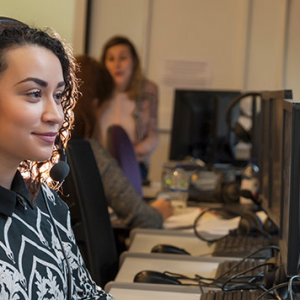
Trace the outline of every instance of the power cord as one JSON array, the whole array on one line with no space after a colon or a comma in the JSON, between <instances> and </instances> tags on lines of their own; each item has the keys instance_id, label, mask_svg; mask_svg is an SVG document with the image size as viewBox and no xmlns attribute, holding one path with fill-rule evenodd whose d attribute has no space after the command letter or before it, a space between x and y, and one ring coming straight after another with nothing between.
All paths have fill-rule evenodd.
<instances>
[{"instance_id":1,"label":"power cord","mask_svg":"<svg viewBox=\"0 0 300 300\"><path fill-rule=\"evenodd\" d=\"M299 282L300 278L300 276L298 275L294 275L296 276L291 277L288 282L288 290L290 298L292 300L294 299L293 294L293 282L296 278Z\"/></svg>"},{"instance_id":2,"label":"power cord","mask_svg":"<svg viewBox=\"0 0 300 300\"><path fill-rule=\"evenodd\" d=\"M270 295L277 299L281 299L277 293L276 293L275 297L273 294L270 293L273 291L275 292L278 289L286 287L288 284L288 282L284 282L286 283L282 283L274 286L262 293L256 300L258 300L263 299L266 295Z\"/></svg>"},{"instance_id":3,"label":"power cord","mask_svg":"<svg viewBox=\"0 0 300 300\"><path fill-rule=\"evenodd\" d=\"M223 277L239 266L241 264L247 259L250 258L256 254L267 249L271 249L275 250L279 252L280 250L281 249L277 246L267 246L256 250L247 255L241 260L235 264L229 269L224 273L222 274L217 278L216 277L216 281Z\"/></svg>"}]
</instances>

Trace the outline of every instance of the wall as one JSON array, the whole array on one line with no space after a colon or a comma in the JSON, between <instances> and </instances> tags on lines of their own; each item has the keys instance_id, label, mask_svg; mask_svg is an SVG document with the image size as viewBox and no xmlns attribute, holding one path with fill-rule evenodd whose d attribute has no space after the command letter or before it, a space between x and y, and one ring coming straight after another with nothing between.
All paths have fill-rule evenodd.
<instances>
[{"instance_id":1,"label":"wall","mask_svg":"<svg viewBox=\"0 0 300 300\"><path fill-rule=\"evenodd\" d=\"M299 37L300 19L299 17L300 13L300 1L294 0L290 1L290 5L288 21L288 27L286 49L287 47L284 69L283 86L293 90L293 99L300 102L300 41Z\"/></svg>"},{"instance_id":2,"label":"wall","mask_svg":"<svg viewBox=\"0 0 300 300\"><path fill-rule=\"evenodd\" d=\"M0 11L1 16L12 17L29 24L30 25L40 27L52 27L69 43L73 45L74 53L82 53L83 51L85 16L85 0L63 0L65 1L55 0L48 1L34 0L27 1L21 0L0 0Z\"/></svg>"},{"instance_id":3,"label":"wall","mask_svg":"<svg viewBox=\"0 0 300 300\"><path fill-rule=\"evenodd\" d=\"M90 54L98 59L103 44L109 37L115 34L124 34L133 40L142 58L143 68L146 76L159 84L160 90L159 116L160 138L160 145L153 154L150 170L150 180L160 180L160 172L162 164L168 160L174 97L174 88L163 84L162 77L164 62L168 59L197 61L201 60L207 62L211 67L210 71L211 81L205 88L250 90L283 89L284 74L286 58L285 49L288 0L209 0L129 0L125 1L115 0L94 0L92 14L92 39L90 45ZM291 81L294 71L289 68L289 75L286 81ZM203 85L194 88L204 88Z\"/></svg>"}]
</instances>

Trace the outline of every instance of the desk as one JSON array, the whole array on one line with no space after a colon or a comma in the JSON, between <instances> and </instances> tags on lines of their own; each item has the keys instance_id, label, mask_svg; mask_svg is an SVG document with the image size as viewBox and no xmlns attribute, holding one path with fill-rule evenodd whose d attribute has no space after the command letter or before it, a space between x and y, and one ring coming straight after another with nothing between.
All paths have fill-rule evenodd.
<instances>
[{"instance_id":1,"label":"desk","mask_svg":"<svg viewBox=\"0 0 300 300\"><path fill-rule=\"evenodd\" d=\"M197 274L209 278L215 278L216 273L219 263L229 258L223 257L217 257L205 258L172 254L153 254L125 252L120 257L120 268L114 282L124 282L133 283L134 278L137 273L143 270L152 270L161 272L168 271L185 275L193 278Z\"/></svg>"},{"instance_id":2,"label":"desk","mask_svg":"<svg viewBox=\"0 0 300 300\"><path fill-rule=\"evenodd\" d=\"M161 300L199 300L200 291L198 287L192 287L169 285L154 284L148 285L150 284L134 283L129 283L109 282L105 287L105 291L111 294L118 300L154 300L152 299ZM209 290L207 288L203 288L203 292L207 292Z\"/></svg>"},{"instance_id":3,"label":"desk","mask_svg":"<svg viewBox=\"0 0 300 300\"><path fill-rule=\"evenodd\" d=\"M196 256L210 255L214 250L215 244L210 245L196 236L192 228L186 230L170 229L133 229L130 234L129 241L130 241L129 252L139 252L150 253L153 247L158 244L167 244L183 248L191 254L191 255ZM203 219L197 227L197 229L201 236L208 240L217 239L228 233L230 229L236 228L238 226L239 218L228 220L221 220L216 216L207 214L207 217L203 217ZM199 213L188 215L191 216L186 222L179 219L173 218L175 224L193 224L194 220L190 218L195 218ZM165 224L172 225L173 223L167 220Z\"/></svg>"},{"instance_id":4,"label":"desk","mask_svg":"<svg viewBox=\"0 0 300 300\"><path fill-rule=\"evenodd\" d=\"M183 248L187 251L193 256L210 256L214 249L215 245L208 245L208 243L203 241L196 237L194 233L190 232L186 232L175 230L151 229L144 229L138 228L132 230L130 234L130 243L128 251L131 252L150 253L153 247L158 244L166 244L173 245L178 247Z\"/></svg>"}]
</instances>

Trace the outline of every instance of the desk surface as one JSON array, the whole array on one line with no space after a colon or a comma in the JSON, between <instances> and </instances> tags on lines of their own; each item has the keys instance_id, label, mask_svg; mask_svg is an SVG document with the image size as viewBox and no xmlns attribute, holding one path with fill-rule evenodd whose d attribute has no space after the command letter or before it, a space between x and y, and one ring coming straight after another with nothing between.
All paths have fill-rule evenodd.
<instances>
[{"instance_id":1,"label":"desk surface","mask_svg":"<svg viewBox=\"0 0 300 300\"><path fill-rule=\"evenodd\" d=\"M159 299L168 300L199 300L200 292L198 287L173 286L169 285L154 284L149 287L149 284L133 283L123 283L111 282L106 285L105 290L114 296L118 300L154 300L152 299L161 300ZM204 293L206 290L204 288Z\"/></svg>"},{"instance_id":2,"label":"desk surface","mask_svg":"<svg viewBox=\"0 0 300 300\"><path fill-rule=\"evenodd\" d=\"M190 233L173 230L151 229L136 229L131 232L130 237L130 241L129 252L133 252L150 253L153 247L158 244L167 244L183 248L187 251L194 256L210 256L214 249L215 245L208 245L208 243L203 241L196 237L194 233Z\"/></svg>"},{"instance_id":3,"label":"desk surface","mask_svg":"<svg viewBox=\"0 0 300 300\"><path fill-rule=\"evenodd\" d=\"M154 254L132 253L128 252L121 255L120 262L120 267L117 275L115 279L116 282L129 282L133 283L134 278L137 273L144 270L152 270L156 271L163 272L167 271L175 273L183 274L190 277L194 277L196 273L197 274L204 277L210 278L214 278L219 264L222 259L214 258L209 259L207 258L203 259L198 257L164 254Z\"/></svg>"}]
</instances>

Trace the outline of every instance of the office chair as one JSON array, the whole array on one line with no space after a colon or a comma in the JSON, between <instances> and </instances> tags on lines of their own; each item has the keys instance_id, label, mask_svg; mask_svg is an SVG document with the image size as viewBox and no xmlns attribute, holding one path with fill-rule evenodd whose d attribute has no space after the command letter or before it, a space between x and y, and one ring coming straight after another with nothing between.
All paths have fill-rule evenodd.
<instances>
[{"instance_id":1,"label":"office chair","mask_svg":"<svg viewBox=\"0 0 300 300\"><path fill-rule=\"evenodd\" d=\"M70 172L63 185L63 193L62 198L66 201L70 208L72 220L72 226L77 242L86 265L93 279L98 285L103 287L108 282L115 279L118 269L118 256L115 237L111 224L107 207L107 203L103 188L101 179L94 156L88 141L80 138L74 138L69 141L66 151Z\"/></svg>"},{"instance_id":2,"label":"office chair","mask_svg":"<svg viewBox=\"0 0 300 300\"><path fill-rule=\"evenodd\" d=\"M139 166L134 150L132 143L124 129L120 126L116 125L113 125L108 128L107 135L107 148L110 153L118 162L125 175L129 181L133 186L139 195L143 196L142 193L142 180Z\"/></svg>"}]
</instances>

